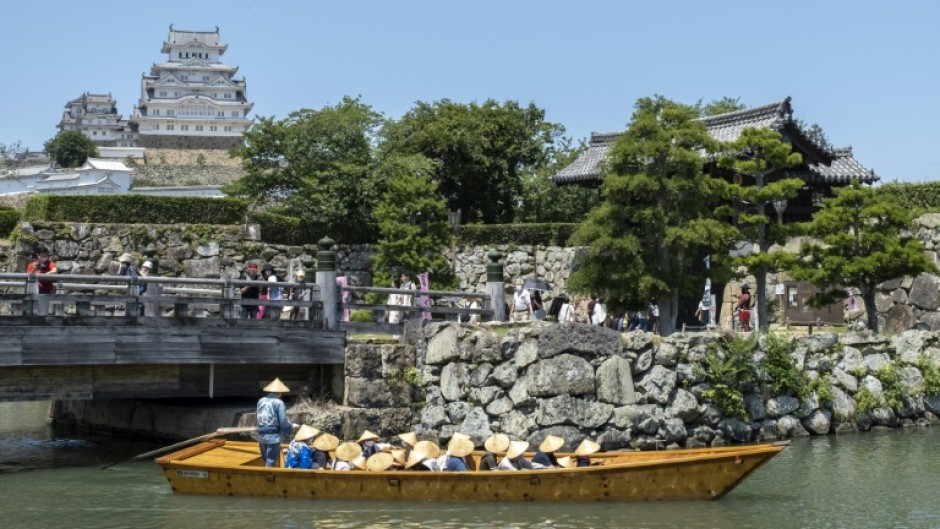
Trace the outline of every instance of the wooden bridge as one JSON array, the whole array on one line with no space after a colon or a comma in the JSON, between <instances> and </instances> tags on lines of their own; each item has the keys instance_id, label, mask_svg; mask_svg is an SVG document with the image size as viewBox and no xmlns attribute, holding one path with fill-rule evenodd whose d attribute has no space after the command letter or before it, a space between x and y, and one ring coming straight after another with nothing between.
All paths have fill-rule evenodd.
<instances>
[{"instance_id":1,"label":"wooden bridge","mask_svg":"<svg viewBox=\"0 0 940 529\"><path fill-rule=\"evenodd\" d=\"M278 376L309 388L328 383L329 370L322 367L344 364L345 332L325 329L317 284L238 280L105 276L0 274L0 330L0 400L86 399L90 398L256 396L261 382ZM237 297L238 289L248 286L282 289L292 299L272 300ZM38 294L38 280L55 284L55 294ZM248 317L264 306L265 318Z\"/></svg>"}]
</instances>

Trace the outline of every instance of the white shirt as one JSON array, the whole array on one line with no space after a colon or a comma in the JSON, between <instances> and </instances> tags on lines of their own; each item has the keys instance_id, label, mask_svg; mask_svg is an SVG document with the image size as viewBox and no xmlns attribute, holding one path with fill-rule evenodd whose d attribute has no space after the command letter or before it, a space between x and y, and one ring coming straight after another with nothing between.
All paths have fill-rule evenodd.
<instances>
[{"instance_id":1,"label":"white shirt","mask_svg":"<svg viewBox=\"0 0 940 529\"><path fill-rule=\"evenodd\" d=\"M521 290L514 293L514 310L518 312L524 311L528 311L531 300L529 293L525 290Z\"/></svg>"},{"instance_id":2,"label":"white shirt","mask_svg":"<svg viewBox=\"0 0 940 529\"><path fill-rule=\"evenodd\" d=\"M595 304L594 310L594 314L592 319L592 323L598 325L603 324L606 319L607 315L606 311L603 305L599 302Z\"/></svg>"},{"instance_id":3,"label":"white shirt","mask_svg":"<svg viewBox=\"0 0 940 529\"><path fill-rule=\"evenodd\" d=\"M574 322L575 320L574 309L570 303L564 303L561 307L559 312L558 321L561 322Z\"/></svg>"}]
</instances>

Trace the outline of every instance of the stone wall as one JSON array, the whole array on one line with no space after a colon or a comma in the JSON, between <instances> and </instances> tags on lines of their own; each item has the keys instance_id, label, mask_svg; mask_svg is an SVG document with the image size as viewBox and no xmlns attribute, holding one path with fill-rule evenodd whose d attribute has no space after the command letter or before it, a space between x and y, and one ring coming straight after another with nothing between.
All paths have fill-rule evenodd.
<instances>
[{"instance_id":1,"label":"stone wall","mask_svg":"<svg viewBox=\"0 0 940 529\"><path fill-rule=\"evenodd\" d=\"M214 149L225 150L234 148L244 145L244 140L242 136L217 136L211 137L207 136L161 135L155 135L141 134L139 138L139 146L147 148L178 149Z\"/></svg>"},{"instance_id":2,"label":"stone wall","mask_svg":"<svg viewBox=\"0 0 940 529\"><path fill-rule=\"evenodd\" d=\"M940 368L940 333L911 331L890 339L878 336L821 334L798 339L791 358L808 379L828 377L834 399L823 403L815 392L803 400L791 396L774 394L768 381L750 386L743 396L749 420L723 416L717 405L705 396L709 386L701 370L708 348L721 337L717 334L677 334L665 339L645 333L620 334L607 329L578 324L564 325L541 323L515 327L502 337L484 328L439 323L427 325L415 341L424 397L417 405L413 426L420 436L443 441L458 431L472 436L477 443L496 431L537 444L548 434L562 435L571 449L586 436L597 439L605 449L708 446L889 427L938 423L940 396L917 394L925 378L916 365L923 358ZM857 400L863 390L868 398L883 397L890 383L882 368L897 360L900 387L910 393L898 411L884 406L859 412ZM380 405L380 400L366 400L372 406Z\"/></svg>"}]
</instances>

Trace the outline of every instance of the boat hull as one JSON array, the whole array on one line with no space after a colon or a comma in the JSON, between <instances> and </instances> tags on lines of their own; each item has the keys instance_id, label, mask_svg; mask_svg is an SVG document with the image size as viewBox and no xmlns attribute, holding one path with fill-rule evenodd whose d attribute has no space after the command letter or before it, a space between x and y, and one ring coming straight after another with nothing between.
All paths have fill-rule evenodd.
<instances>
[{"instance_id":1,"label":"boat hull","mask_svg":"<svg viewBox=\"0 0 940 529\"><path fill-rule=\"evenodd\" d=\"M465 472L387 471L378 472L282 469L257 466L257 444L217 441L202 444L180 451L157 460L175 493L186 494L287 497L319 499L358 499L424 501L566 501L570 502L603 501L713 500L721 497L785 447L769 445L704 451L648 452L603 455L596 459L606 461L600 466L552 470Z\"/></svg>"}]
</instances>

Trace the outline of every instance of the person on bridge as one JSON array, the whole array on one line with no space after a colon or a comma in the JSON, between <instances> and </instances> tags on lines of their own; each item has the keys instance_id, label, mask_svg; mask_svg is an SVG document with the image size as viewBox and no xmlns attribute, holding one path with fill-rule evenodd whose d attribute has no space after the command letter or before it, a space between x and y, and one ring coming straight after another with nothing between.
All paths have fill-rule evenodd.
<instances>
[{"instance_id":1,"label":"person on bridge","mask_svg":"<svg viewBox=\"0 0 940 529\"><path fill-rule=\"evenodd\" d=\"M258 428L258 437L261 454L266 467L276 467L278 462L282 440L282 436L286 435L299 426L290 422L286 415L286 408L279 395L289 392L289 388L277 378L262 389L267 394L258 401L256 417Z\"/></svg>"},{"instance_id":2,"label":"person on bridge","mask_svg":"<svg viewBox=\"0 0 940 529\"><path fill-rule=\"evenodd\" d=\"M260 293L259 287L254 285L241 286L240 293L242 299L259 299ZM252 263L247 266L243 279L253 281L259 281L260 277L258 273L258 265ZM259 307L258 305L242 305L243 314L246 319L256 319Z\"/></svg>"},{"instance_id":3,"label":"person on bridge","mask_svg":"<svg viewBox=\"0 0 940 529\"><path fill-rule=\"evenodd\" d=\"M57 273L57 266L50 258L49 250L43 246L37 249L37 259L27 265L26 274L53 274ZM40 281L38 283L38 293L43 294L53 294L55 290L54 282L48 281Z\"/></svg>"}]
</instances>

